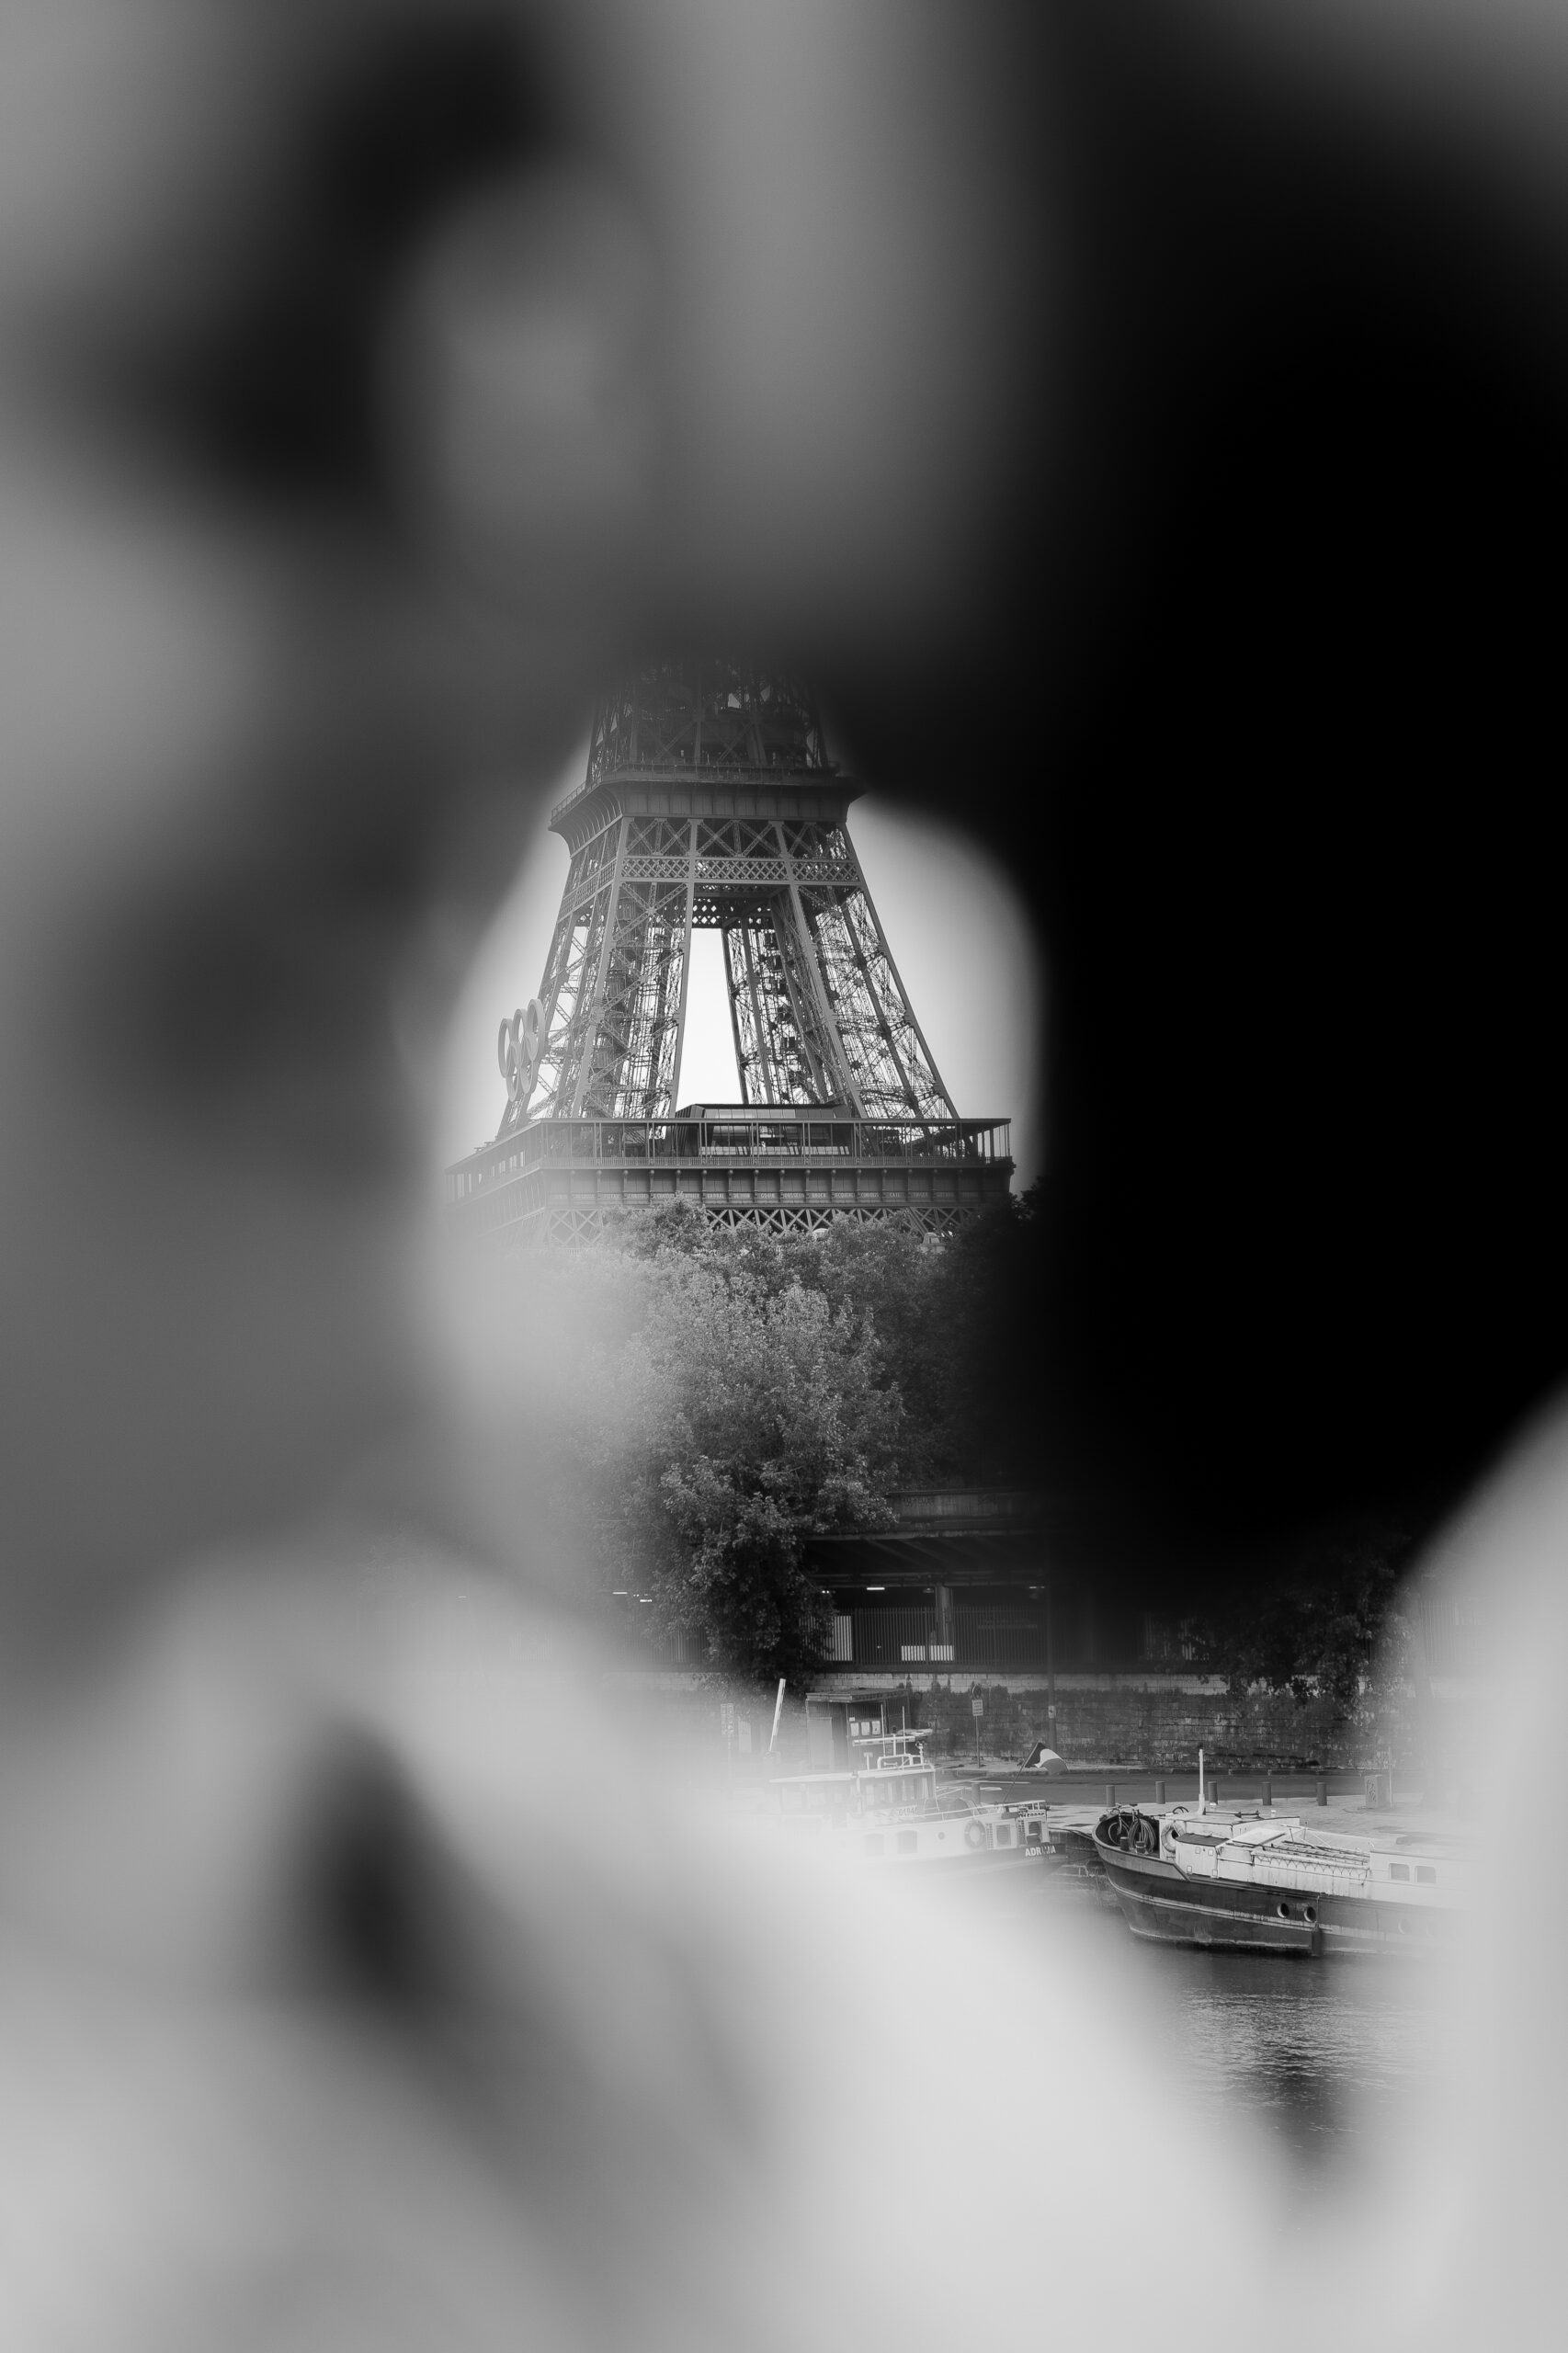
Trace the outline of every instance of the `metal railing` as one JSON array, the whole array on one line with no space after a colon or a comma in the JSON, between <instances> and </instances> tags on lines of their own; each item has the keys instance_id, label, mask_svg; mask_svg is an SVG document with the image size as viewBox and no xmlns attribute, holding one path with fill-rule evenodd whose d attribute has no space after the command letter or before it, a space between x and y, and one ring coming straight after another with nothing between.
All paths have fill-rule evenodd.
<instances>
[{"instance_id":1,"label":"metal railing","mask_svg":"<svg viewBox=\"0 0 1568 2353\"><path fill-rule=\"evenodd\" d=\"M994 1488L929 1488L892 1490L888 1495L887 1501L896 1519L902 1524L942 1526L956 1524L1010 1522L1037 1519L1044 1509L1044 1500L1036 1491Z\"/></svg>"},{"instance_id":2,"label":"metal railing","mask_svg":"<svg viewBox=\"0 0 1568 2353\"><path fill-rule=\"evenodd\" d=\"M801 1161L851 1161L860 1163L1010 1163L1010 1121L1004 1120L957 1120L925 1122L773 1118L760 1111L754 1119L676 1120L541 1119L472 1155L445 1174L448 1199L460 1199L550 1164L625 1165Z\"/></svg>"},{"instance_id":3,"label":"metal railing","mask_svg":"<svg viewBox=\"0 0 1568 2353\"><path fill-rule=\"evenodd\" d=\"M931 1650L947 1650L948 1657L939 1663L952 1664L951 1646L937 1640L936 1614L924 1608L877 1608L852 1611L852 1665L863 1667L893 1667L931 1664Z\"/></svg>"},{"instance_id":4,"label":"metal railing","mask_svg":"<svg viewBox=\"0 0 1568 2353\"><path fill-rule=\"evenodd\" d=\"M853 1665L860 1668L917 1666L1044 1669L1049 1660L1044 1614L1002 1605L967 1605L956 1603L945 1631L932 1609L887 1607L853 1611Z\"/></svg>"},{"instance_id":5,"label":"metal railing","mask_svg":"<svg viewBox=\"0 0 1568 2353\"><path fill-rule=\"evenodd\" d=\"M642 755L605 761L550 810L551 825L597 789L648 780L666 785L672 781L694 786L765 784L773 787L789 780L808 789L847 787L849 779L829 765L807 766L797 752L763 761L722 755L693 760L674 752L660 756Z\"/></svg>"}]
</instances>

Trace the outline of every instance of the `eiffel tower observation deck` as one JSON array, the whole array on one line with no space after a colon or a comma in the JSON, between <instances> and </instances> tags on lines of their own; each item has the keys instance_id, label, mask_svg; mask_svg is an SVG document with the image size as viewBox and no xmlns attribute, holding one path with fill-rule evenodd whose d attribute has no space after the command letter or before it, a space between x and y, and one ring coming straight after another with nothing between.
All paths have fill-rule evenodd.
<instances>
[{"instance_id":1,"label":"eiffel tower observation deck","mask_svg":"<svg viewBox=\"0 0 1568 2353\"><path fill-rule=\"evenodd\" d=\"M903 1220L936 1233L1008 1190L1012 1170L1008 1121L959 1118L903 985L849 836L846 813L859 788L829 760L814 701L799 681L726 659L644 664L597 706L584 782L551 813L571 860L539 995L500 1025L497 1053L507 1098L496 1139L447 1172L448 1199L460 1222L521 1241L568 1241L597 1231L608 1212L685 1198L715 1221L784 1233L808 1231L835 1217ZM679 1091L694 929L721 932L740 1100L682 1104Z\"/></svg>"}]
</instances>

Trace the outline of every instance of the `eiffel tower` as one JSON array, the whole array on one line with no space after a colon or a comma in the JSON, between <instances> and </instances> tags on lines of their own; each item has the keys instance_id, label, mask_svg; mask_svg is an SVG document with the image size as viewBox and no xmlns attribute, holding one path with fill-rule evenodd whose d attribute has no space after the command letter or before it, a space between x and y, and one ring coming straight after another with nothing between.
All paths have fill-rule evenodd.
<instances>
[{"instance_id":1,"label":"eiffel tower","mask_svg":"<svg viewBox=\"0 0 1568 2353\"><path fill-rule=\"evenodd\" d=\"M468 1222L528 1229L520 1238L568 1238L599 1224L604 1210L682 1194L724 1222L807 1231L834 1215L906 1218L932 1231L1007 1188L1011 1169L1006 1122L960 1120L913 1011L849 837L846 810L859 789L829 760L814 700L800 681L725 658L643 664L597 705L584 783L551 813L572 858L539 995L500 1025L497 1053L508 1097L495 1142L449 1172L449 1194ZM693 932L721 932L741 1101L724 1106L678 1104Z\"/></svg>"}]
</instances>

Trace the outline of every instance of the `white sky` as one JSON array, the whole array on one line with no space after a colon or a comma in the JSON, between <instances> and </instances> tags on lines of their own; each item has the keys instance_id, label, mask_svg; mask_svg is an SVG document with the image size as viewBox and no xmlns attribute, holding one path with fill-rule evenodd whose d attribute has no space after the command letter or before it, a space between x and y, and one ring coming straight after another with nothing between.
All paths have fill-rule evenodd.
<instances>
[{"instance_id":1,"label":"white sky","mask_svg":"<svg viewBox=\"0 0 1568 2353\"><path fill-rule=\"evenodd\" d=\"M934 1057L961 1116L1010 1116L1018 1188L1040 1172L1044 1127L1034 1097L1034 1039L1040 1012L1037 962L1021 907L1000 868L955 830L910 818L875 795L851 804L849 829L893 956ZM542 803L538 837L475 959L448 1035L440 1097L437 1143L445 1165L494 1137L506 1100L494 1047L499 1021L539 991L568 863L566 845L547 829L544 812L575 785L585 763L585 749ZM739 1100L718 932L695 934L679 1100Z\"/></svg>"}]
</instances>

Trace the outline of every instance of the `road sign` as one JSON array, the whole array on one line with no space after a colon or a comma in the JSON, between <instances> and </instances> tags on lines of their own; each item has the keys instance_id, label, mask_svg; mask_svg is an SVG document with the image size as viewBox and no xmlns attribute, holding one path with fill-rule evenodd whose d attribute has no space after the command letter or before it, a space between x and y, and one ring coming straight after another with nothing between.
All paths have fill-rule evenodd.
<instances>
[{"instance_id":1,"label":"road sign","mask_svg":"<svg viewBox=\"0 0 1568 2353\"><path fill-rule=\"evenodd\" d=\"M973 1690L971 1694L971 1712L977 1719L984 1714L984 1703L983 1695L978 1690Z\"/></svg>"},{"instance_id":2,"label":"road sign","mask_svg":"<svg viewBox=\"0 0 1568 2353\"><path fill-rule=\"evenodd\" d=\"M722 1730L726 1739L732 1738L735 1731L735 1706L732 1703L721 1703L720 1710Z\"/></svg>"}]
</instances>

